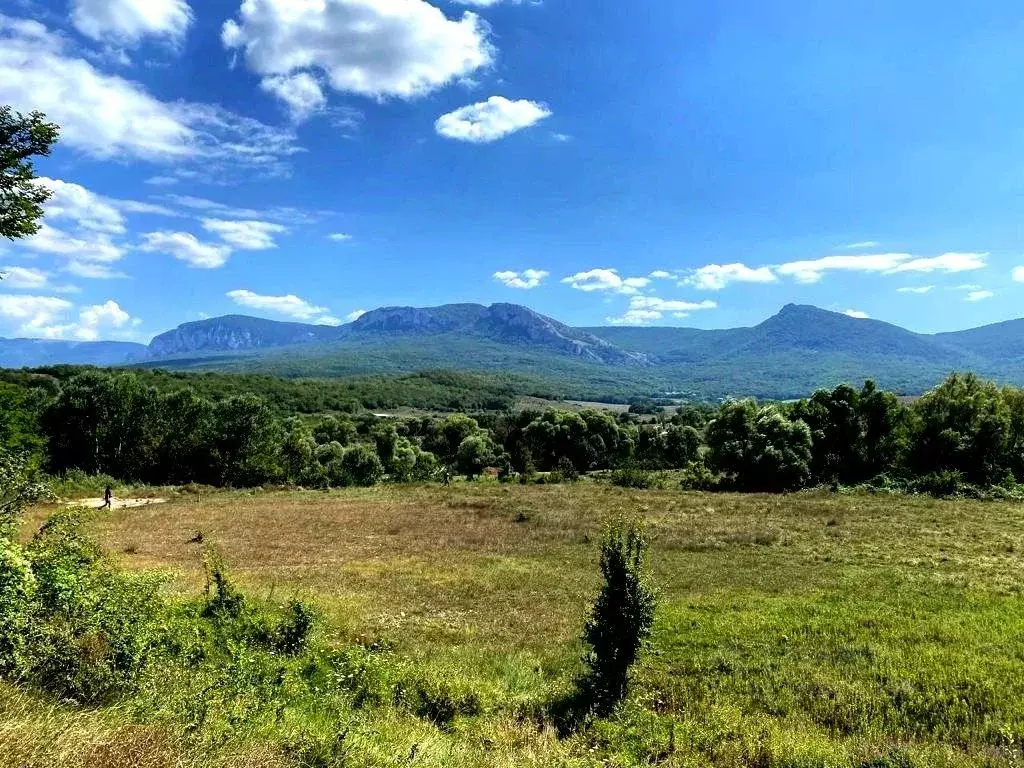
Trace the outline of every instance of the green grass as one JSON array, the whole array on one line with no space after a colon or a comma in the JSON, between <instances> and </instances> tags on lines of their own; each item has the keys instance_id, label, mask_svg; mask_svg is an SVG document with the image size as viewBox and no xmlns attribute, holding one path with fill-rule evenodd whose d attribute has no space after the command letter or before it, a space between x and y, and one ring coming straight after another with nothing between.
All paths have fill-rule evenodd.
<instances>
[{"instance_id":1,"label":"green grass","mask_svg":"<svg viewBox=\"0 0 1024 768\"><path fill-rule=\"evenodd\" d=\"M864 495L739 496L626 490L586 481L572 486L387 487L337 493L222 493L178 498L170 504L97 515L90 526L125 568L164 571L174 599L195 595L203 584L195 545L187 543L198 529L220 545L240 586L271 604L300 595L320 610L314 651L291 661L250 650L195 662L164 661L149 670L139 693L113 707L87 712L3 686L0 698L0 766L135 765L125 756L144 743L149 766L713 766L788 767L1019 766L1024 729L1024 544L1019 505ZM554 732L546 707L569 688L582 650L577 641L589 602L597 590L596 543L603 522L618 514L641 514L653 538L651 568L660 594L654 638L636 673L633 694L617 716L561 741Z\"/></svg>"}]
</instances>

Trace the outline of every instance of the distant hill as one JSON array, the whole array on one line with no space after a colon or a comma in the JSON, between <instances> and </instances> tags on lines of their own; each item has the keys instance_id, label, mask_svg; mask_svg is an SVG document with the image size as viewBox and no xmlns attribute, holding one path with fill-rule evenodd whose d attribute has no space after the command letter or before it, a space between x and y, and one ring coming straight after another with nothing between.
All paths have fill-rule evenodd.
<instances>
[{"instance_id":1,"label":"distant hill","mask_svg":"<svg viewBox=\"0 0 1024 768\"><path fill-rule=\"evenodd\" d=\"M748 395L782 398L802 396L819 387L873 378L885 387L911 394L923 392L953 370L971 370L1004 381L1024 384L1024 319L937 336L918 334L885 322L853 318L811 306L787 305L777 314L754 327L716 330L655 327L611 327L573 328L517 304L456 304L430 308L391 307L372 310L350 324L336 327L281 322L235 315L188 323L155 338L148 347L114 342L79 343L0 339L0 366L17 367L64 363L109 365L129 364L185 370L213 370L266 373L289 377L342 377L378 374L402 374L435 369L502 372L544 379L563 394L584 398L621 398L672 392L702 398Z\"/></svg>"},{"instance_id":2,"label":"distant hill","mask_svg":"<svg viewBox=\"0 0 1024 768\"><path fill-rule=\"evenodd\" d=\"M147 360L150 356L150 351L145 345L125 342L102 341L98 342L78 342L31 339L0 339L0 367L10 368L34 367L61 364L111 366Z\"/></svg>"}]
</instances>

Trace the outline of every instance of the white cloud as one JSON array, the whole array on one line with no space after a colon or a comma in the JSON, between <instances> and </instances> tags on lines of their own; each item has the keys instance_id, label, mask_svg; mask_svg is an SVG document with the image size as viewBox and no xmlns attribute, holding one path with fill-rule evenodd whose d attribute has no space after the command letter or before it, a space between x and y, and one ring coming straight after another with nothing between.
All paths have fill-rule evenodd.
<instances>
[{"instance_id":1,"label":"white cloud","mask_svg":"<svg viewBox=\"0 0 1024 768\"><path fill-rule=\"evenodd\" d=\"M203 198L188 195L166 194L158 199L170 204L205 213L209 217L216 217L234 220L272 220L284 222L290 225L315 222L323 212L311 212L289 207L275 207L264 209L241 208Z\"/></svg>"},{"instance_id":2,"label":"white cloud","mask_svg":"<svg viewBox=\"0 0 1024 768\"><path fill-rule=\"evenodd\" d=\"M925 294L930 292L935 289L933 285L924 285L926 286L908 287L902 287L896 290L900 293L913 294Z\"/></svg>"},{"instance_id":3,"label":"white cloud","mask_svg":"<svg viewBox=\"0 0 1024 768\"><path fill-rule=\"evenodd\" d=\"M493 275L494 279L502 283L507 287L516 289L527 290L533 289L539 287L542 283L544 279L548 277L550 273L544 270L528 269L522 272L508 271L502 271L498 272Z\"/></svg>"},{"instance_id":4,"label":"white cloud","mask_svg":"<svg viewBox=\"0 0 1024 768\"><path fill-rule=\"evenodd\" d=\"M519 4L522 0L452 0L455 4L468 6L483 7L492 7L504 2L511 4ZM540 0L534 0L535 3Z\"/></svg>"},{"instance_id":5,"label":"white cloud","mask_svg":"<svg viewBox=\"0 0 1024 768\"><path fill-rule=\"evenodd\" d=\"M1024 266L1019 266L1014 269L1012 273L1012 279L1017 282L1024 282Z\"/></svg>"},{"instance_id":6,"label":"white cloud","mask_svg":"<svg viewBox=\"0 0 1024 768\"><path fill-rule=\"evenodd\" d=\"M46 177L40 177L36 183L51 191L52 195L44 207L47 220L61 219L73 221L82 229L109 234L123 234L125 230L125 220L120 210L110 201L80 185Z\"/></svg>"},{"instance_id":7,"label":"white cloud","mask_svg":"<svg viewBox=\"0 0 1024 768\"><path fill-rule=\"evenodd\" d=\"M260 86L263 90L277 97L286 105L293 120L300 122L319 112L323 111L327 104L327 100L316 78L305 71L294 75L286 76L274 76L263 79Z\"/></svg>"},{"instance_id":8,"label":"white cloud","mask_svg":"<svg viewBox=\"0 0 1024 768\"><path fill-rule=\"evenodd\" d=\"M652 296L635 296L630 301L630 310L651 310L661 312L672 312L682 316L696 311L716 309L718 305L715 301L707 300L699 302L693 302L681 300L668 300Z\"/></svg>"},{"instance_id":9,"label":"white cloud","mask_svg":"<svg viewBox=\"0 0 1024 768\"><path fill-rule=\"evenodd\" d=\"M146 252L156 252L165 253L187 263L194 268L213 269L225 266L233 250L225 245L201 242L192 233L164 231L147 233L139 249Z\"/></svg>"},{"instance_id":10,"label":"white cloud","mask_svg":"<svg viewBox=\"0 0 1024 768\"><path fill-rule=\"evenodd\" d=\"M153 186L172 186L180 183L180 179L172 176L160 176L158 175L147 179L144 183Z\"/></svg>"},{"instance_id":11,"label":"white cloud","mask_svg":"<svg viewBox=\"0 0 1024 768\"><path fill-rule=\"evenodd\" d=\"M204 219L202 223L204 228L208 231L218 235L224 242L240 250L266 250L276 248L277 245L272 235L287 233L287 228L281 225L252 220L248 221L232 221L216 219Z\"/></svg>"},{"instance_id":12,"label":"white cloud","mask_svg":"<svg viewBox=\"0 0 1024 768\"><path fill-rule=\"evenodd\" d=\"M840 246L841 249L848 250L855 250L869 248L876 248L881 244L877 241L863 241L859 242L856 242Z\"/></svg>"},{"instance_id":13,"label":"white cloud","mask_svg":"<svg viewBox=\"0 0 1024 768\"><path fill-rule=\"evenodd\" d=\"M856 319L869 319L870 316L865 312L860 310L852 309L848 309L843 312L846 316Z\"/></svg>"},{"instance_id":14,"label":"white cloud","mask_svg":"<svg viewBox=\"0 0 1024 768\"><path fill-rule=\"evenodd\" d=\"M106 264L72 260L64 267L63 271L69 274L86 279L125 279L128 277L125 273L114 270Z\"/></svg>"},{"instance_id":15,"label":"white cloud","mask_svg":"<svg viewBox=\"0 0 1024 768\"><path fill-rule=\"evenodd\" d=\"M606 322L615 325L645 325L659 320L663 318L663 313L652 310L629 310L621 316L617 317L610 317L606 318Z\"/></svg>"},{"instance_id":16,"label":"white cloud","mask_svg":"<svg viewBox=\"0 0 1024 768\"><path fill-rule=\"evenodd\" d=\"M700 302L692 302L680 300L669 300L651 296L632 296L629 308L622 316L606 318L607 322L616 325L644 325L663 319L665 312L672 313L675 318L684 319L693 312L714 309L718 306L716 302L708 300Z\"/></svg>"},{"instance_id":17,"label":"white cloud","mask_svg":"<svg viewBox=\"0 0 1024 768\"><path fill-rule=\"evenodd\" d=\"M99 158L140 159L163 162L199 161L204 171L221 177L230 170L255 168L270 173L281 172L286 157L298 151L293 133L273 128L215 106L185 102L163 102L150 95L143 86L123 78L99 72L91 63L69 52L67 40L35 21L14 19L0 14L0 103L6 103L23 112L39 109L61 127L63 144Z\"/></svg>"},{"instance_id":18,"label":"white cloud","mask_svg":"<svg viewBox=\"0 0 1024 768\"><path fill-rule=\"evenodd\" d=\"M228 50L240 50L249 69L266 78L319 71L334 90L381 99L389 97L409 98L420 97L492 63L494 52L488 40L489 28L476 14L466 11L459 20L450 19L439 9L424 0L324 0L297 2L293 0L243 0L236 19L227 20L222 29L222 42Z\"/></svg>"},{"instance_id":19,"label":"white cloud","mask_svg":"<svg viewBox=\"0 0 1024 768\"><path fill-rule=\"evenodd\" d=\"M918 272L927 273L936 272L957 273L982 269L986 266L987 253L946 253L939 256L930 258L915 258L900 264L887 272L889 274L907 272Z\"/></svg>"},{"instance_id":20,"label":"white cloud","mask_svg":"<svg viewBox=\"0 0 1024 768\"><path fill-rule=\"evenodd\" d=\"M663 270L656 270L651 272L649 276L652 279L671 279L675 276L673 274L667 271Z\"/></svg>"},{"instance_id":21,"label":"white cloud","mask_svg":"<svg viewBox=\"0 0 1024 768\"><path fill-rule=\"evenodd\" d=\"M0 294L0 318L16 322L16 331L19 335L35 337L45 337L47 328L62 320L73 305L69 301L56 297L44 296Z\"/></svg>"},{"instance_id":22,"label":"white cloud","mask_svg":"<svg viewBox=\"0 0 1024 768\"><path fill-rule=\"evenodd\" d=\"M622 278L616 269L599 268L575 274L564 278L561 282L583 292L611 292L629 295L638 293L640 289L646 288L651 282L650 278L640 277Z\"/></svg>"},{"instance_id":23,"label":"white cloud","mask_svg":"<svg viewBox=\"0 0 1024 768\"><path fill-rule=\"evenodd\" d=\"M975 302L986 300L995 296L995 293L989 290L976 290L968 293L964 301Z\"/></svg>"},{"instance_id":24,"label":"white cloud","mask_svg":"<svg viewBox=\"0 0 1024 768\"><path fill-rule=\"evenodd\" d=\"M368 312L364 309L357 309L347 314L344 319L346 323L350 323L356 321Z\"/></svg>"},{"instance_id":25,"label":"white cloud","mask_svg":"<svg viewBox=\"0 0 1024 768\"><path fill-rule=\"evenodd\" d=\"M797 261L780 265L775 269L779 274L792 277L802 283L818 283L828 271L850 271L870 273L893 274L915 272L924 273L937 272L956 273L984 268L987 254L971 253L947 253L936 257L922 258L904 253L836 255L813 260Z\"/></svg>"},{"instance_id":26,"label":"white cloud","mask_svg":"<svg viewBox=\"0 0 1024 768\"><path fill-rule=\"evenodd\" d=\"M545 105L524 99L515 101L499 96L492 96L486 101L466 106L439 117L435 124L436 131L439 135L453 139L475 143L486 143L495 141L523 129L527 128L548 117L552 114Z\"/></svg>"},{"instance_id":27,"label":"white cloud","mask_svg":"<svg viewBox=\"0 0 1024 768\"><path fill-rule=\"evenodd\" d=\"M102 42L114 40L120 43L133 44L145 37L167 37L177 42L183 38L192 20L192 12L186 0L72 0L72 20L76 28L87 37Z\"/></svg>"},{"instance_id":28,"label":"white cloud","mask_svg":"<svg viewBox=\"0 0 1024 768\"><path fill-rule=\"evenodd\" d=\"M108 235L100 233L80 232L72 235L50 226L44 222L36 234L19 242L20 246L30 250L80 260L107 263L119 261L124 256L124 249L112 241Z\"/></svg>"},{"instance_id":29,"label":"white cloud","mask_svg":"<svg viewBox=\"0 0 1024 768\"><path fill-rule=\"evenodd\" d=\"M343 233L336 233L328 235L328 239L335 242L347 242L352 240L353 236L349 234Z\"/></svg>"},{"instance_id":30,"label":"white cloud","mask_svg":"<svg viewBox=\"0 0 1024 768\"><path fill-rule=\"evenodd\" d=\"M3 275L2 285L6 288L36 290L47 287L49 280L49 275L42 270L17 266L6 266L0 271Z\"/></svg>"},{"instance_id":31,"label":"white cloud","mask_svg":"<svg viewBox=\"0 0 1024 768\"><path fill-rule=\"evenodd\" d=\"M78 325L70 330L75 338L91 341L99 339L102 331L106 329L117 329L124 328L134 319L113 300L109 300L103 304L85 307L80 313Z\"/></svg>"},{"instance_id":32,"label":"white cloud","mask_svg":"<svg viewBox=\"0 0 1024 768\"><path fill-rule=\"evenodd\" d=\"M695 287L701 290L719 291L735 282L758 283L769 283L776 282L777 278L769 267L752 268L740 263L733 263L724 265L714 264L708 265L695 270L686 277L681 284Z\"/></svg>"},{"instance_id":33,"label":"white cloud","mask_svg":"<svg viewBox=\"0 0 1024 768\"><path fill-rule=\"evenodd\" d=\"M324 307L316 306L294 295L277 296L257 294L251 291L239 289L228 292L227 296L239 305L254 309L283 315L298 320L324 325L339 325L340 321L330 315L330 310Z\"/></svg>"}]
</instances>

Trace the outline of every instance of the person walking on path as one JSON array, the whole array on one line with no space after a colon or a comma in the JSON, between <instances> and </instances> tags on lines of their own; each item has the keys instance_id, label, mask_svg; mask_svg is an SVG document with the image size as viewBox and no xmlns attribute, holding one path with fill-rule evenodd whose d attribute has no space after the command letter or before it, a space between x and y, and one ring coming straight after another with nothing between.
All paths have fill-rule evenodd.
<instances>
[{"instance_id":1,"label":"person walking on path","mask_svg":"<svg viewBox=\"0 0 1024 768\"><path fill-rule=\"evenodd\" d=\"M104 497L104 503L102 508L108 509L112 509L112 501L113 497L111 488L109 485L105 488Z\"/></svg>"}]
</instances>

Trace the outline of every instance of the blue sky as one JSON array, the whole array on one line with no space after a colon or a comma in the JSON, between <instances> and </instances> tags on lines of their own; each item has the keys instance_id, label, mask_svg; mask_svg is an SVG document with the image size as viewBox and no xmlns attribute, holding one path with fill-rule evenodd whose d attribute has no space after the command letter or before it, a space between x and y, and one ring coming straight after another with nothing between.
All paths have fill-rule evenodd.
<instances>
[{"instance_id":1,"label":"blue sky","mask_svg":"<svg viewBox=\"0 0 1024 768\"><path fill-rule=\"evenodd\" d=\"M637 323L723 327L758 323L788 302L808 303L930 331L959 329L1020 316L1024 285L1024 109L1024 8L998 0L972 6L918 2L574 2L559 0L4 0L0 14L0 103L44 111L65 128L61 146L37 168L55 192L43 232L28 242L0 244L0 335L60 338L147 338L182 322L233 312L332 324L378 306L507 301L523 303L571 324Z\"/></svg>"}]
</instances>

